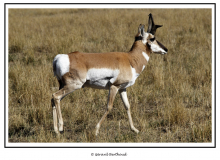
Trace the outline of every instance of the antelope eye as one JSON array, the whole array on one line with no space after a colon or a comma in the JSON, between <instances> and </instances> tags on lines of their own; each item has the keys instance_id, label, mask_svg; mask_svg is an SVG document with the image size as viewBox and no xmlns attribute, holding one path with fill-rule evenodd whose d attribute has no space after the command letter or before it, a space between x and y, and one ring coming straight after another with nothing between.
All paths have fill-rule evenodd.
<instances>
[{"instance_id":1,"label":"antelope eye","mask_svg":"<svg viewBox=\"0 0 220 160\"><path fill-rule=\"evenodd\" d=\"M154 38L150 38L150 40L152 43L155 39L155 36Z\"/></svg>"}]
</instances>

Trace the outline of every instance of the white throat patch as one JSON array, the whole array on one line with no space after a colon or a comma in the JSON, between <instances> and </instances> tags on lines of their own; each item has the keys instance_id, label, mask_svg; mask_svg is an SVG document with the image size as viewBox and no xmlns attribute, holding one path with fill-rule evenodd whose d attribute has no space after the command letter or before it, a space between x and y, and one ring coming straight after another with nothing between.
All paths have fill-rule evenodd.
<instances>
[{"instance_id":1,"label":"white throat patch","mask_svg":"<svg viewBox=\"0 0 220 160\"><path fill-rule=\"evenodd\" d=\"M146 31L143 36L143 38L142 42L145 46L147 42L147 38L149 35Z\"/></svg>"},{"instance_id":2,"label":"white throat patch","mask_svg":"<svg viewBox=\"0 0 220 160\"><path fill-rule=\"evenodd\" d=\"M146 54L148 53L142 52L142 54L147 61L148 63L149 59L149 56Z\"/></svg>"}]
</instances>

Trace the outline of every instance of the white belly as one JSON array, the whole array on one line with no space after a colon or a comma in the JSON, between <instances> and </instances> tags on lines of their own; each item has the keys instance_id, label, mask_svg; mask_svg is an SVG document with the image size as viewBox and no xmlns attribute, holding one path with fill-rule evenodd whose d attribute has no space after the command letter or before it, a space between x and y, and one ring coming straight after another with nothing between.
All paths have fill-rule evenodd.
<instances>
[{"instance_id":1,"label":"white belly","mask_svg":"<svg viewBox=\"0 0 220 160\"><path fill-rule=\"evenodd\" d=\"M87 80L86 86L89 87L102 89L106 89L109 88L108 83L110 82L112 84L114 83L118 76L120 72L118 69L113 69L115 70L111 69L103 68L100 69L96 68L91 68L93 69L89 69L87 73L86 82Z\"/></svg>"}]
</instances>

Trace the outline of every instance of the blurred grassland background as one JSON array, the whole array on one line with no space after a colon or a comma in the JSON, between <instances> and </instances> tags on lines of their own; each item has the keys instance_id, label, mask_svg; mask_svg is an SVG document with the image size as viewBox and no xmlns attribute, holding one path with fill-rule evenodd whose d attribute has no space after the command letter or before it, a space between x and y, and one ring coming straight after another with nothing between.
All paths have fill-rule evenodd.
<instances>
[{"instance_id":1,"label":"blurred grassland background","mask_svg":"<svg viewBox=\"0 0 220 160\"><path fill-rule=\"evenodd\" d=\"M8 92L9 96L8 129L9 142L212 142L212 91L211 87L212 79L212 50L211 9L9 9L9 34L8 59L9 79ZM52 95L58 88L58 83L53 74L52 67L53 58L58 54L65 54L73 51L88 52L112 52L119 51L128 52L132 45L140 23L147 25L149 12L153 14L155 23L164 26L157 30L156 38L168 48L168 55L151 54L149 63L134 85L127 89L133 119L135 127L141 131L137 135L130 130L127 114L119 95L117 94L112 110L101 126L100 133L96 138L94 134L95 127L105 111L106 107L108 91L86 88L78 90L64 98L61 102L61 108L64 121L64 133L58 136L54 133L51 100Z\"/></svg>"}]
</instances>

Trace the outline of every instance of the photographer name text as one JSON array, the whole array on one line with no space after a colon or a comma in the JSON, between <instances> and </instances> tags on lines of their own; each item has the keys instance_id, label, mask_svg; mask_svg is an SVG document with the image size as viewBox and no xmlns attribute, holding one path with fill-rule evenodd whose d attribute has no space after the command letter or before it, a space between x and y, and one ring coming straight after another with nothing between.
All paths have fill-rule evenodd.
<instances>
[{"instance_id":1,"label":"photographer name text","mask_svg":"<svg viewBox=\"0 0 220 160\"><path fill-rule=\"evenodd\" d=\"M117 153L119 152L114 153L110 153L106 152L107 153L91 153L91 156L127 156L127 153Z\"/></svg>"}]
</instances>

